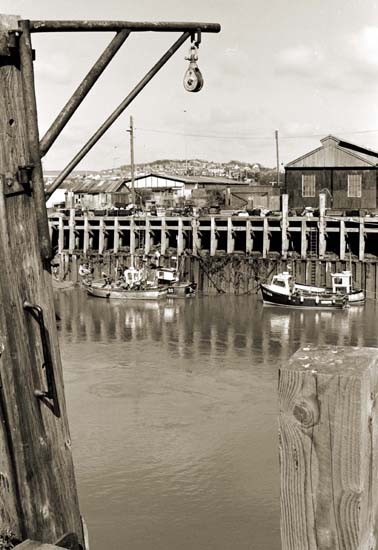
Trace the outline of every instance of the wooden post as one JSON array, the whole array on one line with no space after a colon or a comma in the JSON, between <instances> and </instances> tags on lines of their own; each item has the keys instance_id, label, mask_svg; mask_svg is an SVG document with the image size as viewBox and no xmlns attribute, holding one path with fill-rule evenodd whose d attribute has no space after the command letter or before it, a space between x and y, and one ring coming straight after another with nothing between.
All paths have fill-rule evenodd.
<instances>
[{"instance_id":1,"label":"wooden post","mask_svg":"<svg viewBox=\"0 0 378 550\"><path fill-rule=\"evenodd\" d=\"M144 251L147 256L150 252L151 248L151 224L149 219L147 218L146 217L145 224L145 249Z\"/></svg>"},{"instance_id":2,"label":"wooden post","mask_svg":"<svg viewBox=\"0 0 378 550\"><path fill-rule=\"evenodd\" d=\"M58 235L58 253L60 254L63 252L64 248L64 223L63 216L59 216L58 227L59 234Z\"/></svg>"},{"instance_id":3,"label":"wooden post","mask_svg":"<svg viewBox=\"0 0 378 550\"><path fill-rule=\"evenodd\" d=\"M119 231L119 222L118 218L115 218L114 221L114 230L113 249L114 253L117 254L119 250L119 238L120 234Z\"/></svg>"},{"instance_id":4,"label":"wooden post","mask_svg":"<svg viewBox=\"0 0 378 550\"><path fill-rule=\"evenodd\" d=\"M90 233L89 226L88 213L84 211L84 229L83 246L83 250L84 256L86 256L89 248L89 231Z\"/></svg>"},{"instance_id":5,"label":"wooden post","mask_svg":"<svg viewBox=\"0 0 378 550\"><path fill-rule=\"evenodd\" d=\"M319 259L323 259L325 255L326 249L326 237L325 233L326 227L325 216L325 212L326 198L325 194L321 193L319 195L319 254Z\"/></svg>"},{"instance_id":6,"label":"wooden post","mask_svg":"<svg viewBox=\"0 0 378 550\"><path fill-rule=\"evenodd\" d=\"M376 539L378 503L378 416L377 412L378 374L378 350L374 348L340 347L333 346L315 347L309 345L300 348L280 370L279 384L281 492L281 536L282 550L345 550L368 550L376 548Z\"/></svg>"},{"instance_id":7,"label":"wooden post","mask_svg":"<svg viewBox=\"0 0 378 550\"><path fill-rule=\"evenodd\" d=\"M360 217L359 226L359 261L364 261L365 251L365 230L364 219Z\"/></svg>"},{"instance_id":8,"label":"wooden post","mask_svg":"<svg viewBox=\"0 0 378 550\"><path fill-rule=\"evenodd\" d=\"M344 261L345 259L346 240L345 237L345 222L344 220L340 220L340 247L339 256L341 261Z\"/></svg>"},{"instance_id":9,"label":"wooden post","mask_svg":"<svg viewBox=\"0 0 378 550\"><path fill-rule=\"evenodd\" d=\"M252 230L251 221L249 220L247 220L246 225L246 250L247 254L252 252L253 250L253 234Z\"/></svg>"},{"instance_id":10,"label":"wooden post","mask_svg":"<svg viewBox=\"0 0 378 550\"><path fill-rule=\"evenodd\" d=\"M99 229L99 241L98 250L99 254L103 254L104 250L105 232L106 231L104 219L105 218L101 218L100 220Z\"/></svg>"},{"instance_id":11,"label":"wooden post","mask_svg":"<svg viewBox=\"0 0 378 550\"><path fill-rule=\"evenodd\" d=\"M200 252L201 248L201 241L199 231L199 221L193 217L192 222L192 238L193 250L193 254L196 255Z\"/></svg>"},{"instance_id":12,"label":"wooden post","mask_svg":"<svg viewBox=\"0 0 378 550\"><path fill-rule=\"evenodd\" d=\"M210 255L213 256L215 255L217 249L217 245L216 226L215 220L214 216L211 216L210 221L211 225L210 230Z\"/></svg>"},{"instance_id":13,"label":"wooden post","mask_svg":"<svg viewBox=\"0 0 378 550\"><path fill-rule=\"evenodd\" d=\"M177 245L177 254L180 255L183 253L184 249L184 242L183 223L183 219L180 217L178 220L178 226Z\"/></svg>"},{"instance_id":14,"label":"wooden post","mask_svg":"<svg viewBox=\"0 0 378 550\"><path fill-rule=\"evenodd\" d=\"M69 254L73 254L73 253L75 249L75 209L70 209L69 224L69 251L68 249Z\"/></svg>"},{"instance_id":15,"label":"wooden post","mask_svg":"<svg viewBox=\"0 0 378 550\"><path fill-rule=\"evenodd\" d=\"M131 255L135 255L136 244L135 235L135 223L134 218L131 218L130 221L130 253Z\"/></svg>"},{"instance_id":16,"label":"wooden post","mask_svg":"<svg viewBox=\"0 0 378 550\"><path fill-rule=\"evenodd\" d=\"M163 257L166 253L167 245L167 238L166 221L165 217L162 217L161 224L161 243L160 252Z\"/></svg>"},{"instance_id":17,"label":"wooden post","mask_svg":"<svg viewBox=\"0 0 378 550\"><path fill-rule=\"evenodd\" d=\"M269 237L268 218L264 217L263 220L263 247L262 254L263 258L266 258L269 251L269 246L270 242Z\"/></svg>"},{"instance_id":18,"label":"wooden post","mask_svg":"<svg viewBox=\"0 0 378 550\"><path fill-rule=\"evenodd\" d=\"M233 230L232 218L229 216L227 219L227 254L232 254L234 251L235 242Z\"/></svg>"},{"instance_id":19,"label":"wooden post","mask_svg":"<svg viewBox=\"0 0 378 550\"><path fill-rule=\"evenodd\" d=\"M307 257L307 225L306 220L304 217L301 221L301 259L305 260Z\"/></svg>"},{"instance_id":20,"label":"wooden post","mask_svg":"<svg viewBox=\"0 0 378 550\"><path fill-rule=\"evenodd\" d=\"M282 198L282 210L281 233L282 237L281 246L281 254L283 259L286 259L289 246L288 245L288 238L287 234L288 224L288 195L283 193Z\"/></svg>"},{"instance_id":21,"label":"wooden post","mask_svg":"<svg viewBox=\"0 0 378 550\"><path fill-rule=\"evenodd\" d=\"M0 332L1 336L0 357L1 384L0 393L0 466L2 485L0 500L0 535L10 529L19 540L32 539L52 544L67 533L74 533L78 541L83 545L82 530L72 459L70 438L63 387L62 372L56 327L50 263L41 259L41 245L45 244L44 260L48 258L48 230L46 209L41 218L36 219L42 206L40 189L36 194L33 184L32 192L18 187L18 169L32 159L29 129L37 124L37 120L30 120L32 113L25 102L24 83L26 76L19 64L17 54L0 63L0 262L2 273L0 280ZM0 33L3 46L8 38L8 32L18 28L17 17L0 15ZM60 246L61 250L63 230L60 225ZM19 41L29 38L22 33Z\"/></svg>"}]
</instances>

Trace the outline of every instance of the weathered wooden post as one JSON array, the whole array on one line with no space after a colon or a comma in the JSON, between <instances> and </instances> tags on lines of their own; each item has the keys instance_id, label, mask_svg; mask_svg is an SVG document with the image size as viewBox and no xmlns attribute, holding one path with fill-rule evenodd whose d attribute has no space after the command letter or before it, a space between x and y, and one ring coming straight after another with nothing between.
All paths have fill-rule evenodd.
<instances>
[{"instance_id":1,"label":"weathered wooden post","mask_svg":"<svg viewBox=\"0 0 378 550\"><path fill-rule=\"evenodd\" d=\"M279 372L279 381L281 493L281 530L282 550L375 550L377 542L378 496L378 423L377 403L378 381L378 349L334 346L316 347L309 345L300 348Z\"/></svg>"},{"instance_id":2,"label":"weathered wooden post","mask_svg":"<svg viewBox=\"0 0 378 550\"><path fill-rule=\"evenodd\" d=\"M288 236L287 232L288 228L288 194L283 194L281 198L282 200L282 209L281 232L282 237L281 244L281 254L283 259L287 259L287 254L289 246L288 245Z\"/></svg>"},{"instance_id":3,"label":"weathered wooden post","mask_svg":"<svg viewBox=\"0 0 378 550\"><path fill-rule=\"evenodd\" d=\"M184 249L184 237L183 224L183 220L181 216L178 220L178 225L177 244L177 255L181 255L183 253Z\"/></svg>"},{"instance_id":4,"label":"weathered wooden post","mask_svg":"<svg viewBox=\"0 0 378 550\"><path fill-rule=\"evenodd\" d=\"M75 249L75 209L70 209L69 224L69 249L68 247L69 254L73 254L73 253Z\"/></svg>"},{"instance_id":5,"label":"weathered wooden post","mask_svg":"<svg viewBox=\"0 0 378 550\"><path fill-rule=\"evenodd\" d=\"M136 245L135 223L135 222L133 218L131 218L130 221L130 253L131 255L135 255Z\"/></svg>"},{"instance_id":6,"label":"weathered wooden post","mask_svg":"<svg viewBox=\"0 0 378 550\"><path fill-rule=\"evenodd\" d=\"M318 228L319 232L319 258L322 259L324 258L326 250L326 228L325 215L326 197L324 193L319 193L319 224Z\"/></svg>"},{"instance_id":7,"label":"weathered wooden post","mask_svg":"<svg viewBox=\"0 0 378 550\"><path fill-rule=\"evenodd\" d=\"M193 254L196 255L200 252L201 248L201 235L199 229L200 225L199 220L198 220L194 218L192 220L192 240Z\"/></svg>"},{"instance_id":8,"label":"weathered wooden post","mask_svg":"<svg viewBox=\"0 0 378 550\"><path fill-rule=\"evenodd\" d=\"M365 229L364 218L361 217L359 221L359 261L364 261L365 255Z\"/></svg>"},{"instance_id":9,"label":"weathered wooden post","mask_svg":"<svg viewBox=\"0 0 378 550\"><path fill-rule=\"evenodd\" d=\"M64 249L64 223L63 216L61 216L59 217L58 226L58 253L61 255Z\"/></svg>"},{"instance_id":10,"label":"weathered wooden post","mask_svg":"<svg viewBox=\"0 0 378 550\"><path fill-rule=\"evenodd\" d=\"M104 250L105 238L106 228L104 219L103 216L100 220L99 227L99 239L98 250L99 254L103 254Z\"/></svg>"},{"instance_id":11,"label":"weathered wooden post","mask_svg":"<svg viewBox=\"0 0 378 550\"><path fill-rule=\"evenodd\" d=\"M307 240L307 225L306 220L304 217L301 221L301 259L306 259L307 257L307 249L308 245Z\"/></svg>"},{"instance_id":12,"label":"weathered wooden post","mask_svg":"<svg viewBox=\"0 0 378 550\"><path fill-rule=\"evenodd\" d=\"M120 219L116 218L114 220L114 230L113 247L113 251L116 255L118 253L119 249L119 220Z\"/></svg>"},{"instance_id":13,"label":"weathered wooden post","mask_svg":"<svg viewBox=\"0 0 378 550\"><path fill-rule=\"evenodd\" d=\"M147 256L150 252L152 244L151 231L151 225L150 220L146 217L145 224L145 247L144 251Z\"/></svg>"},{"instance_id":14,"label":"weathered wooden post","mask_svg":"<svg viewBox=\"0 0 378 550\"><path fill-rule=\"evenodd\" d=\"M90 232L88 214L87 212L84 212L84 227L83 246L83 250L84 256L86 256L89 248L89 240Z\"/></svg>"},{"instance_id":15,"label":"weathered wooden post","mask_svg":"<svg viewBox=\"0 0 378 550\"><path fill-rule=\"evenodd\" d=\"M10 530L16 540L33 539L53 544L66 535L74 538L71 548L78 549L83 543L82 528L72 461L71 442L67 419L52 292L47 215L45 206L34 91L32 52L27 21L19 24L18 17L1 15L0 20L0 262L2 270L0 281L0 373L1 377L0 398L0 467L2 483L0 502L0 535ZM60 226L60 247L62 231Z\"/></svg>"},{"instance_id":16,"label":"weathered wooden post","mask_svg":"<svg viewBox=\"0 0 378 550\"><path fill-rule=\"evenodd\" d=\"M264 217L263 220L263 239L262 254L263 258L266 258L268 254L270 246L270 236L269 231L268 218Z\"/></svg>"},{"instance_id":17,"label":"weathered wooden post","mask_svg":"<svg viewBox=\"0 0 378 550\"><path fill-rule=\"evenodd\" d=\"M340 245L339 256L341 261L344 261L345 259L346 240L345 237L345 222L344 220L340 220Z\"/></svg>"},{"instance_id":18,"label":"weathered wooden post","mask_svg":"<svg viewBox=\"0 0 378 550\"><path fill-rule=\"evenodd\" d=\"M253 235L251 220L247 220L246 225L246 250L247 254L252 252L253 250L253 239L254 233Z\"/></svg>"},{"instance_id":19,"label":"weathered wooden post","mask_svg":"<svg viewBox=\"0 0 378 550\"><path fill-rule=\"evenodd\" d=\"M210 255L213 256L216 254L217 246L218 242L216 230L216 224L214 216L211 216L210 221L211 226L210 227Z\"/></svg>"},{"instance_id":20,"label":"weathered wooden post","mask_svg":"<svg viewBox=\"0 0 378 550\"><path fill-rule=\"evenodd\" d=\"M161 219L161 235L160 252L163 257L166 253L167 245L167 235L166 220L164 215Z\"/></svg>"},{"instance_id":21,"label":"weathered wooden post","mask_svg":"<svg viewBox=\"0 0 378 550\"><path fill-rule=\"evenodd\" d=\"M232 254L234 251L235 242L234 235L232 220L231 216L229 216L227 220L227 254Z\"/></svg>"}]
</instances>

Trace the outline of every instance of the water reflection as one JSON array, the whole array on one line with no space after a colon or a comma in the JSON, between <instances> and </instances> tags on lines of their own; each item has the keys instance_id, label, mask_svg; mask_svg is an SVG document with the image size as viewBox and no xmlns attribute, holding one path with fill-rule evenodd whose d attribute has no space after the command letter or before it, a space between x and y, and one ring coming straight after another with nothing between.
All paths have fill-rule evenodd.
<instances>
[{"instance_id":1,"label":"water reflection","mask_svg":"<svg viewBox=\"0 0 378 550\"><path fill-rule=\"evenodd\" d=\"M211 550L279 549L279 485L277 451L277 370L298 347L306 343L377 346L375 301L362 308L350 308L342 311L290 310L264 306L255 296L220 296L151 303L111 301L89 298L80 289L56 294L56 308L61 318L59 328L68 406L82 510L91 529L92 549L129 547L135 550L192 550L196 548Z\"/></svg>"}]
</instances>

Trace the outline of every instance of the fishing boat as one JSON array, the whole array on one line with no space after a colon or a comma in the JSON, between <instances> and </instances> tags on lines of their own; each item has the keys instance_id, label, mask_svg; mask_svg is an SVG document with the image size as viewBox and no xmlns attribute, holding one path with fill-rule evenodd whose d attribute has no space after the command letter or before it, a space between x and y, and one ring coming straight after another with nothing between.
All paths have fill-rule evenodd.
<instances>
[{"instance_id":1,"label":"fishing boat","mask_svg":"<svg viewBox=\"0 0 378 550\"><path fill-rule=\"evenodd\" d=\"M342 309L351 303L362 303L357 301L357 298L361 299L360 291L354 292L350 286L342 286L347 280L351 281L350 277L346 275L347 272L335 275L332 279L333 288L318 287L309 285L296 284L291 274L286 272L273 276L271 284L260 284L263 302L269 304L281 306L305 308L319 308ZM349 288L349 294L345 291ZM356 294L351 300L352 294Z\"/></svg>"},{"instance_id":2,"label":"fishing boat","mask_svg":"<svg viewBox=\"0 0 378 550\"><path fill-rule=\"evenodd\" d=\"M193 296L196 288L196 284L189 281L184 281L180 280L179 272L177 268L167 267L158 267L156 270L156 278L158 282L159 286L166 288L168 296L173 297L178 297L185 298Z\"/></svg>"},{"instance_id":3,"label":"fishing boat","mask_svg":"<svg viewBox=\"0 0 378 550\"><path fill-rule=\"evenodd\" d=\"M89 295L95 297L111 299L134 300L158 300L166 298L168 289L158 286L154 280L149 279L148 274L144 269L138 269L131 267L124 271L123 276L117 280L113 280L110 276L104 274L103 279L95 280L88 282L83 282Z\"/></svg>"}]
</instances>

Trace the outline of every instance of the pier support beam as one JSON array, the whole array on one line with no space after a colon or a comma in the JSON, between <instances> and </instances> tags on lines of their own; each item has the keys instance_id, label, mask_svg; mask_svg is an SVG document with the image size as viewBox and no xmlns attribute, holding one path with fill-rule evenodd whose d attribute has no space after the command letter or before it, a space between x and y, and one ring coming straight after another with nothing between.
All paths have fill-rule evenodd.
<instances>
[{"instance_id":1,"label":"pier support beam","mask_svg":"<svg viewBox=\"0 0 378 550\"><path fill-rule=\"evenodd\" d=\"M378 417L377 409L378 379L378 350L374 348L338 347L334 346L316 347L309 345L299 349L279 372L279 434L281 478L281 538L282 550L318 550L322 549L345 550L372 549L376 547L378 500L378 456L377 439Z\"/></svg>"},{"instance_id":2,"label":"pier support beam","mask_svg":"<svg viewBox=\"0 0 378 550\"><path fill-rule=\"evenodd\" d=\"M83 252L84 256L86 256L89 249L89 235L90 231L89 226L88 214L86 211L84 214L84 226L83 245Z\"/></svg>"},{"instance_id":3,"label":"pier support beam","mask_svg":"<svg viewBox=\"0 0 378 550\"><path fill-rule=\"evenodd\" d=\"M360 217L359 226L359 259L360 261L364 261L365 253L365 228L364 219Z\"/></svg>"},{"instance_id":4,"label":"pier support beam","mask_svg":"<svg viewBox=\"0 0 378 550\"><path fill-rule=\"evenodd\" d=\"M217 246L218 242L216 228L216 222L214 216L212 216L210 220L211 227L210 228L210 255L213 256L216 254Z\"/></svg>"},{"instance_id":5,"label":"pier support beam","mask_svg":"<svg viewBox=\"0 0 378 550\"><path fill-rule=\"evenodd\" d=\"M131 218L130 223L130 253L131 255L135 255L136 244L135 239L135 222L133 218Z\"/></svg>"},{"instance_id":6,"label":"pier support beam","mask_svg":"<svg viewBox=\"0 0 378 550\"><path fill-rule=\"evenodd\" d=\"M227 253L231 255L234 251L235 245L234 233L233 229L232 218L228 216L227 223Z\"/></svg>"},{"instance_id":7,"label":"pier support beam","mask_svg":"<svg viewBox=\"0 0 378 550\"><path fill-rule=\"evenodd\" d=\"M246 252L247 254L252 252L253 250L253 234L251 222L250 220L247 220L246 225Z\"/></svg>"},{"instance_id":8,"label":"pier support beam","mask_svg":"<svg viewBox=\"0 0 378 550\"><path fill-rule=\"evenodd\" d=\"M115 218L114 221L114 231L113 246L113 250L115 254L117 254L119 250L119 241L120 233L119 226L119 222L118 218Z\"/></svg>"},{"instance_id":9,"label":"pier support beam","mask_svg":"<svg viewBox=\"0 0 378 550\"><path fill-rule=\"evenodd\" d=\"M145 225L145 246L144 251L147 256L150 252L152 244L151 229L150 219L146 218Z\"/></svg>"},{"instance_id":10,"label":"pier support beam","mask_svg":"<svg viewBox=\"0 0 378 550\"><path fill-rule=\"evenodd\" d=\"M166 253L167 247L167 236L166 221L165 217L163 217L161 223L161 243L160 252L163 257Z\"/></svg>"},{"instance_id":11,"label":"pier support beam","mask_svg":"<svg viewBox=\"0 0 378 550\"><path fill-rule=\"evenodd\" d=\"M281 238L281 251L282 259L287 259L288 247L289 249L288 242L288 236L287 232L288 228L288 195L283 193L282 197L282 210L281 233L282 231Z\"/></svg>"},{"instance_id":12,"label":"pier support beam","mask_svg":"<svg viewBox=\"0 0 378 550\"><path fill-rule=\"evenodd\" d=\"M184 238L183 223L183 219L180 217L178 220L178 225L177 244L177 255L180 256L184 251Z\"/></svg>"},{"instance_id":13,"label":"pier support beam","mask_svg":"<svg viewBox=\"0 0 378 550\"><path fill-rule=\"evenodd\" d=\"M340 245L339 256L341 261L344 261L345 259L346 242L345 235L345 222L344 220L340 220Z\"/></svg>"},{"instance_id":14,"label":"pier support beam","mask_svg":"<svg viewBox=\"0 0 378 550\"><path fill-rule=\"evenodd\" d=\"M71 254L74 252L75 248L75 209L70 209L69 226L69 253Z\"/></svg>"},{"instance_id":15,"label":"pier support beam","mask_svg":"<svg viewBox=\"0 0 378 550\"><path fill-rule=\"evenodd\" d=\"M263 220L263 247L262 254L263 258L266 258L268 254L270 246L270 239L268 222L268 218L264 217Z\"/></svg>"},{"instance_id":16,"label":"pier support beam","mask_svg":"<svg viewBox=\"0 0 378 550\"><path fill-rule=\"evenodd\" d=\"M59 216L58 227L58 253L61 255L64 249L64 221L62 216Z\"/></svg>"},{"instance_id":17,"label":"pier support beam","mask_svg":"<svg viewBox=\"0 0 378 550\"><path fill-rule=\"evenodd\" d=\"M318 226L319 232L319 259L324 259L326 251L326 227L325 214L326 198L325 194L321 193L319 195L319 228Z\"/></svg>"},{"instance_id":18,"label":"pier support beam","mask_svg":"<svg viewBox=\"0 0 378 550\"><path fill-rule=\"evenodd\" d=\"M99 232L99 241L98 250L99 254L103 254L104 250L105 238L105 234L106 230L105 223L103 218L100 219Z\"/></svg>"},{"instance_id":19,"label":"pier support beam","mask_svg":"<svg viewBox=\"0 0 378 550\"><path fill-rule=\"evenodd\" d=\"M307 245L308 247L307 238L307 225L306 220L304 217L301 221L301 259L305 260L307 257Z\"/></svg>"},{"instance_id":20,"label":"pier support beam","mask_svg":"<svg viewBox=\"0 0 378 550\"><path fill-rule=\"evenodd\" d=\"M192 221L192 234L193 250L193 254L195 255L199 254L199 253L201 249L201 241L199 227L199 222L195 217Z\"/></svg>"}]
</instances>

